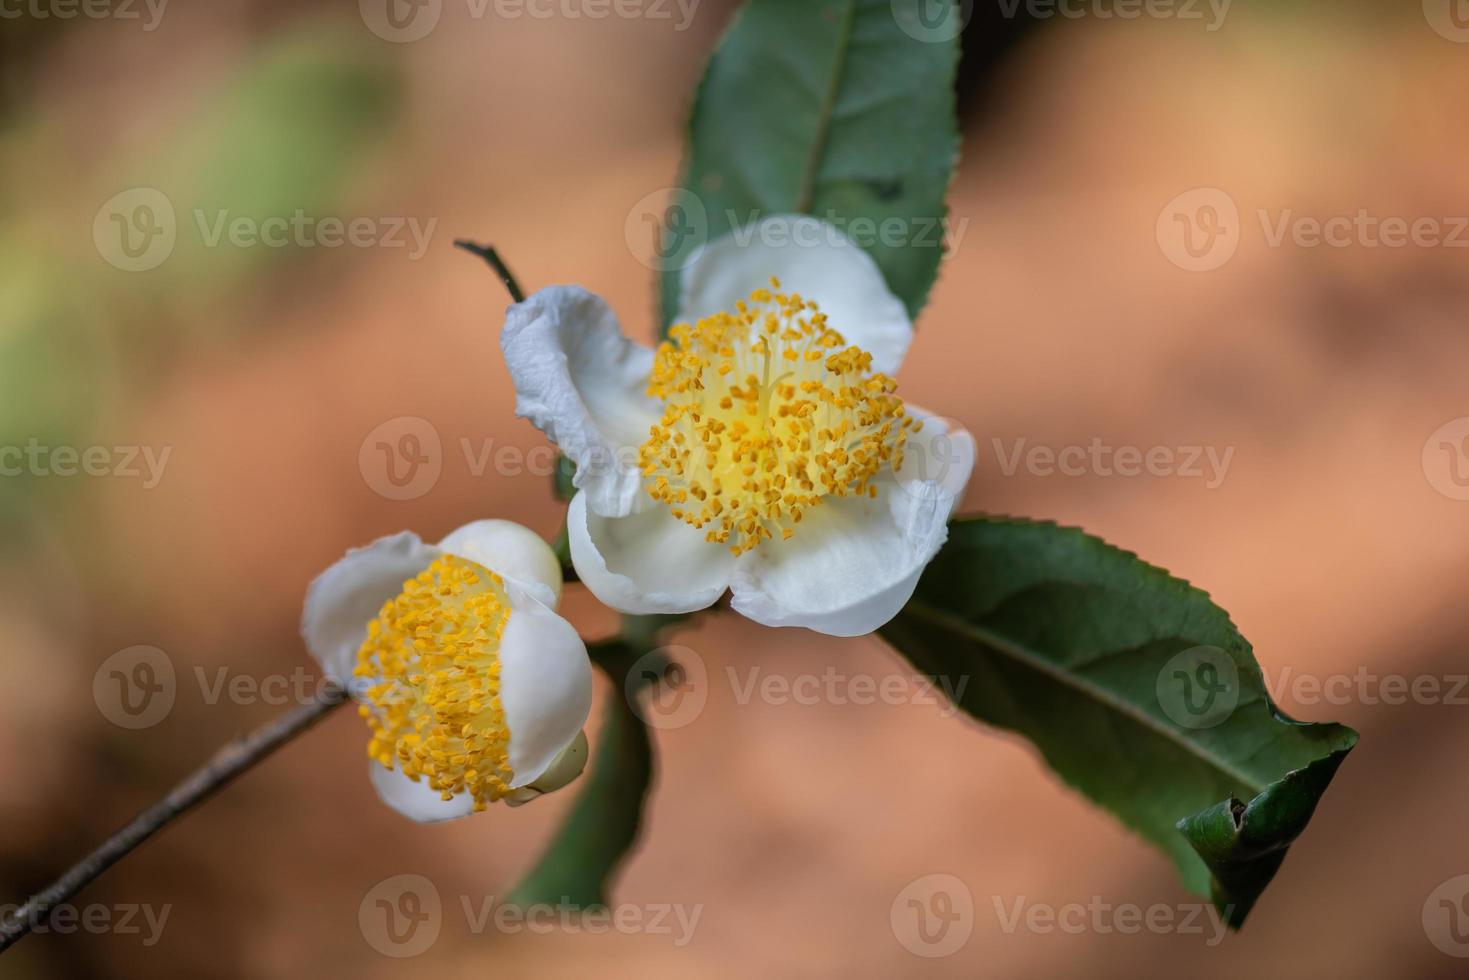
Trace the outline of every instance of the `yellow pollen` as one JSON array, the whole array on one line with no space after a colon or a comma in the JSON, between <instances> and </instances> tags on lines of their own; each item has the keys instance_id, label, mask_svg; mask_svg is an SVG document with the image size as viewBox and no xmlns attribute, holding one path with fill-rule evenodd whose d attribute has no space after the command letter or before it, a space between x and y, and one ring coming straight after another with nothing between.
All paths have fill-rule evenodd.
<instances>
[{"instance_id":1,"label":"yellow pollen","mask_svg":"<svg viewBox=\"0 0 1469 980\"><path fill-rule=\"evenodd\" d=\"M884 466L901 467L908 432L914 427L890 377L872 371L872 355L846 342L812 301L782 289L773 276L770 289L755 289L735 310L673 327L657 352L647 391L664 403L664 411L638 455L648 494L671 507L674 516L706 532L706 540L727 545L736 556L757 547L763 539L790 539L804 512L828 497L877 496L873 480Z\"/></svg>"},{"instance_id":2,"label":"yellow pollen","mask_svg":"<svg viewBox=\"0 0 1469 980\"><path fill-rule=\"evenodd\" d=\"M355 676L371 681L358 710L371 729L368 756L388 769L397 768L415 782L424 780L447 801L462 793L471 794L477 811L508 793L512 774L508 760L509 734L500 699L500 640L511 610L499 576L472 562L444 554L415 578L405 582L401 594L385 603L358 652Z\"/></svg>"}]
</instances>

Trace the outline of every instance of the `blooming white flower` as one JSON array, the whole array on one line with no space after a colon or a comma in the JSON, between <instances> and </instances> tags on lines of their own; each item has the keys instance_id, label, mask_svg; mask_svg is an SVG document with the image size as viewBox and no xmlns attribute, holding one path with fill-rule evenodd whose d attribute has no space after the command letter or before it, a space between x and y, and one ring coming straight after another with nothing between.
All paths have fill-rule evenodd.
<instances>
[{"instance_id":1,"label":"blooming white flower","mask_svg":"<svg viewBox=\"0 0 1469 980\"><path fill-rule=\"evenodd\" d=\"M569 549L578 575L604 604L626 613L681 613L708 607L730 590L733 609L764 625L801 626L842 637L869 633L898 613L947 535L947 522L973 469L973 438L897 398L893 378L913 336L909 317L872 259L831 226L811 217L772 217L708 244L683 270L679 323L656 352L626 339L606 302L578 286L551 286L510 307L500 341L517 393L517 413L539 427L577 466L568 518Z\"/></svg>"},{"instance_id":2,"label":"blooming white flower","mask_svg":"<svg viewBox=\"0 0 1469 980\"><path fill-rule=\"evenodd\" d=\"M371 731L368 751L371 782L385 803L417 822L432 822L466 815L502 798L513 806L565 785L581 773L588 751L582 727L590 711L592 680L587 650L575 629L554 612L562 588L560 564L544 539L509 521L485 520L460 527L435 546L406 531L351 551L311 583L301 624L306 646L329 676L352 692Z\"/></svg>"}]
</instances>

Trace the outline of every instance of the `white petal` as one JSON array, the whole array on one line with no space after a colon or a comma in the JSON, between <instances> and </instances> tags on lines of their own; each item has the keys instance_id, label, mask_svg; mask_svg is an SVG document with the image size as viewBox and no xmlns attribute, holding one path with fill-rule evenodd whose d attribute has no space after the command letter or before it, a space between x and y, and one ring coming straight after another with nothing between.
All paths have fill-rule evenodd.
<instances>
[{"instance_id":1,"label":"white petal","mask_svg":"<svg viewBox=\"0 0 1469 980\"><path fill-rule=\"evenodd\" d=\"M514 583L507 582L511 611L501 639L500 652L501 672L500 695L510 739L508 753L513 776L510 786L518 788L536 780L580 733L590 712L592 694L592 670L584 643L571 625Z\"/></svg>"},{"instance_id":2,"label":"white petal","mask_svg":"<svg viewBox=\"0 0 1469 980\"><path fill-rule=\"evenodd\" d=\"M933 414L909 403L906 411L923 424L909 434L902 467L891 477L896 486L893 493L880 489L889 501L895 525L917 550L928 550L935 535L942 544L946 523L960 504L972 474L976 452L973 436L957 422Z\"/></svg>"},{"instance_id":3,"label":"white petal","mask_svg":"<svg viewBox=\"0 0 1469 980\"><path fill-rule=\"evenodd\" d=\"M673 517L665 507L650 500L639 512L623 517L602 517L589 511L585 494L578 494L571 502L566 519L573 563L581 580L603 604L624 613L641 614L691 612L714 604L728 587L735 560L726 547L706 541L704 533Z\"/></svg>"},{"instance_id":4,"label":"white petal","mask_svg":"<svg viewBox=\"0 0 1469 980\"><path fill-rule=\"evenodd\" d=\"M916 416L925 417L924 427L910 437L910 455L899 474L887 473L878 483L878 498L830 498L809 510L791 540L765 542L739 559L732 585L732 606L737 612L767 626L800 626L836 636L855 636L872 632L896 615L911 596L921 574L947 538L947 521L960 498L973 466L974 446L972 436L910 407ZM909 470L916 449L948 461L946 470L923 480Z\"/></svg>"},{"instance_id":5,"label":"white petal","mask_svg":"<svg viewBox=\"0 0 1469 980\"><path fill-rule=\"evenodd\" d=\"M473 796L463 792L448 801L442 800L439 791L432 789L426 779L415 782L397 769L390 770L375 761L369 761L369 774L371 783L384 803L404 816L419 823L432 823L466 816L473 812Z\"/></svg>"},{"instance_id":6,"label":"white petal","mask_svg":"<svg viewBox=\"0 0 1469 980\"><path fill-rule=\"evenodd\" d=\"M746 299L752 290L768 286L771 275L779 277L782 289L816 301L832 326L849 342L872 354L875 371L895 374L912 340L913 328L903 303L889 289L875 261L834 226L811 216L781 215L766 218L718 238L700 251L682 271L679 322L691 322L722 311L733 311L738 300Z\"/></svg>"},{"instance_id":7,"label":"white petal","mask_svg":"<svg viewBox=\"0 0 1469 980\"><path fill-rule=\"evenodd\" d=\"M366 636L367 623L376 617L385 602L402 592L405 581L418 575L440 555L438 548L424 543L412 532L403 532L382 538L365 547L354 549L316 578L309 587L304 606L301 630L306 647L328 675L344 686L350 683L357 653Z\"/></svg>"},{"instance_id":8,"label":"white petal","mask_svg":"<svg viewBox=\"0 0 1469 980\"><path fill-rule=\"evenodd\" d=\"M577 286L552 286L509 308L501 337L502 348L517 394L516 413L538 427L578 466L574 484L589 495L597 513L620 515L629 512L642 484L635 454L660 416L659 405L644 394L654 354L623 336L612 310L599 297Z\"/></svg>"},{"instance_id":9,"label":"white petal","mask_svg":"<svg viewBox=\"0 0 1469 980\"><path fill-rule=\"evenodd\" d=\"M563 583L560 563L550 545L534 531L509 520L488 519L472 522L453 531L439 543L439 549L448 554L474 562L510 581L514 581L534 594L539 601L553 609L558 606Z\"/></svg>"}]
</instances>

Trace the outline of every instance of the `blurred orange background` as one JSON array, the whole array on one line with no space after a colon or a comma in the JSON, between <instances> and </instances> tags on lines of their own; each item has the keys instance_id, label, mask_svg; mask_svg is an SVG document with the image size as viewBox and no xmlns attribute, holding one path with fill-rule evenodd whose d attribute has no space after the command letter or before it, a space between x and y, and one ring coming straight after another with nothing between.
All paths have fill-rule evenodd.
<instances>
[{"instance_id":1,"label":"blurred orange background","mask_svg":"<svg viewBox=\"0 0 1469 980\"><path fill-rule=\"evenodd\" d=\"M642 839L614 890L617 904L700 908L693 935L476 932L459 906L502 895L534 861L572 794L443 826L415 827L378 803L364 775L364 729L341 711L108 873L77 902L171 907L155 945L120 933L32 936L5 957L5 976L198 977L745 976L1450 977L1464 969L1425 935L1423 905L1444 881L1466 872L1468 693L1446 696L1466 668L1462 584L1469 565L1469 508L1433 441L1444 424L1469 414L1469 254L1454 246L1272 243L1280 215L1453 220L1469 213L1469 128L1459 96L1469 84L1469 45L1413 5L1236 0L1218 27L1177 17L1045 19L965 82L963 159L951 196L951 251L900 380L903 395L965 423L981 447L965 509L1051 518L1087 528L1208 589L1252 641L1275 696L1294 717L1350 723L1363 738L1241 934L1005 929L1001 906L1194 905L1163 856L1057 782L1026 745L928 705L739 703L728 675L906 674L877 639L837 641L716 616L677 637L709 667L708 706L690 725L657 733L658 773ZM432 539L476 516L506 516L553 536L561 518L543 475L475 469L462 450L544 445L520 420L496 340L507 298L485 266L450 245L456 236L494 242L527 287L575 281L607 297L631 332L653 336L653 280L634 208L675 179L690 90L732 7L716 0L630 17L484 15L451 0L427 37L399 44L374 35L353 3L228 2L167 6L158 19L6 17L0 113L0 445L169 447L162 479L38 476L0 479L0 902L22 899L160 795L218 744L275 716L280 706L207 699L195 678L315 676L295 630L306 583L347 548L406 527ZM422 255L408 247L208 246L192 215L219 212L414 220L430 233ZM1233 454L1221 479L1006 473L1001 459L1023 438L1028 446L1208 447ZM358 907L377 882L408 872L434 881L447 909L441 936L422 955L392 960L364 941ZM134 644L165 650L180 679L174 710L153 727L126 731L102 715L91 691L100 664ZM973 895L973 934L953 956L917 957L890 927L890 907L911 881L937 872L958 877ZM157 188L179 211L178 245L157 269L118 269L93 234L99 208L132 187ZM369 432L405 415L425 419L442 440L442 474L411 501L380 496L358 462ZM1218 189L1237 209L1237 252L1208 272L1182 269L1164 233L1171 201L1198 188ZM1389 704L1370 683L1332 704L1287 679L1366 675L1440 678L1438 702ZM591 636L613 629L612 617L575 589L569 615ZM994 27L983 2L970 31Z\"/></svg>"}]
</instances>

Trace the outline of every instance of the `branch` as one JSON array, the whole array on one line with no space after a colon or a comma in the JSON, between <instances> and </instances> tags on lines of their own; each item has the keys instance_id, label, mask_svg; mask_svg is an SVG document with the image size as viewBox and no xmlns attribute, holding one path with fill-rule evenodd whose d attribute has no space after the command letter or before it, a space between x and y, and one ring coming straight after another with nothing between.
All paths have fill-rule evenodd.
<instances>
[{"instance_id":1,"label":"branch","mask_svg":"<svg viewBox=\"0 0 1469 980\"><path fill-rule=\"evenodd\" d=\"M523 303L526 297L515 277L493 247L480 245L464 239L456 239L454 246L479 256L492 266L515 303Z\"/></svg>"},{"instance_id":2,"label":"branch","mask_svg":"<svg viewBox=\"0 0 1469 980\"><path fill-rule=\"evenodd\" d=\"M63 903L176 818L209 797L349 699L342 688L327 684L311 703L305 704L228 744L157 803L150 807L22 906L8 919L0 922L0 953L31 932L55 906Z\"/></svg>"}]
</instances>

